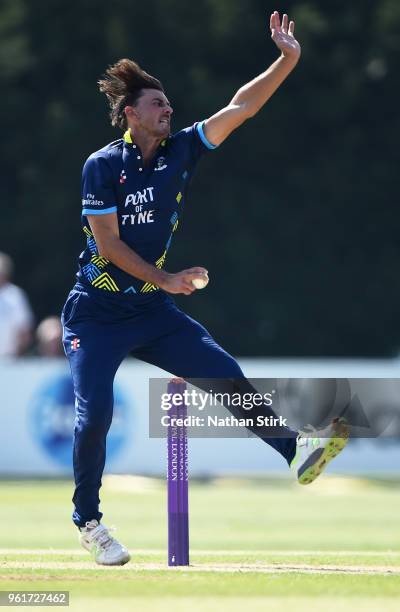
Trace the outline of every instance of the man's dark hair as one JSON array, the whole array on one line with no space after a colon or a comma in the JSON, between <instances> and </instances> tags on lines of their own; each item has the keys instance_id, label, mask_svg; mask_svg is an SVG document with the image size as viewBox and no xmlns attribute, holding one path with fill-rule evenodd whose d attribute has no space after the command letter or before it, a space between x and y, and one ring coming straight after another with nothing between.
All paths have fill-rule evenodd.
<instances>
[{"instance_id":1,"label":"man's dark hair","mask_svg":"<svg viewBox=\"0 0 400 612\"><path fill-rule=\"evenodd\" d=\"M113 126L123 129L127 129L127 122L124 108L128 105L135 105L142 94L142 89L155 89L164 92L164 89L160 81L146 72L134 61L127 59L121 59L113 65L108 68L103 78L98 81L100 91L106 95L111 109L110 114L111 122Z\"/></svg>"}]
</instances>

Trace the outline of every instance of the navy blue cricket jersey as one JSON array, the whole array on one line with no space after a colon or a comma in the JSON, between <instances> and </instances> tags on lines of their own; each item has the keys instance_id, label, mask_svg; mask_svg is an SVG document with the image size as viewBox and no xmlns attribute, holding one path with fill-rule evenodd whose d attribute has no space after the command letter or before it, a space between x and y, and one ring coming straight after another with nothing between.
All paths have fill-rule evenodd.
<instances>
[{"instance_id":1,"label":"navy blue cricket jersey","mask_svg":"<svg viewBox=\"0 0 400 612\"><path fill-rule=\"evenodd\" d=\"M87 241L86 247L79 257L79 270L77 277L80 282L110 292L127 294L148 293L159 289L154 285L140 280L128 274L100 255L86 215L98 215L116 212L118 216L120 239L124 242L146 261L161 269L164 264L174 234L177 230L189 183L200 157L208 150L217 148L206 139L203 121L170 136L162 142L149 166L144 166L141 151L133 141L129 131L125 132L124 137L109 144L91 155L84 165L82 181L82 222Z\"/></svg>"}]
</instances>

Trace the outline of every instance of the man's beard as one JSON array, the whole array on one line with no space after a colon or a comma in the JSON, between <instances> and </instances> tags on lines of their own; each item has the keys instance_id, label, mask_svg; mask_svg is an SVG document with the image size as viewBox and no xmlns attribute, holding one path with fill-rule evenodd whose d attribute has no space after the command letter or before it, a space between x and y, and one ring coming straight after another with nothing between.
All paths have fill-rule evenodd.
<instances>
[{"instance_id":1,"label":"man's beard","mask_svg":"<svg viewBox=\"0 0 400 612\"><path fill-rule=\"evenodd\" d=\"M146 125L142 123L140 125L141 129L145 131L149 137L155 138L159 138L163 139L169 137L171 131L171 127L170 123L164 124L159 123L155 126L156 125Z\"/></svg>"}]
</instances>

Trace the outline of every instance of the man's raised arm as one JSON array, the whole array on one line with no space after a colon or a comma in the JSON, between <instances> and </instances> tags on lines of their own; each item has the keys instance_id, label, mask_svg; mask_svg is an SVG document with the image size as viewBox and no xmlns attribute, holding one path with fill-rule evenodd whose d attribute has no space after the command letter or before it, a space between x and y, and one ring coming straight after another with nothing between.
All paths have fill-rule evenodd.
<instances>
[{"instance_id":1,"label":"man's raised arm","mask_svg":"<svg viewBox=\"0 0 400 612\"><path fill-rule=\"evenodd\" d=\"M300 46L294 36L294 22L289 20L287 14L283 15L281 25L279 13L275 11L271 16L270 22L271 36L281 53L280 57L263 73L250 82L241 87L235 95L230 104L211 117L205 122L204 131L209 142L215 145L221 144L233 131L258 112L283 82L294 68L299 60L301 52Z\"/></svg>"}]
</instances>

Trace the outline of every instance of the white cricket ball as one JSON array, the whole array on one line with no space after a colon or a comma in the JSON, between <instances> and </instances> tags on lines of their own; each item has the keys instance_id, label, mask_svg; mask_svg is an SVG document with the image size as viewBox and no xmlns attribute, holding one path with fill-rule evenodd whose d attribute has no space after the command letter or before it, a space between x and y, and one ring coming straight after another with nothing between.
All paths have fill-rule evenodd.
<instances>
[{"instance_id":1,"label":"white cricket ball","mask_svg":"<svg viewBox=\"0 0 400 612\"><path fill-rule=\"evenodd\" d=\"M192 283L196 289L202 289L206 287L209 281L208 275L204 276L202 276L198 278L193 279L192 282Z\"/></svg>"}]
</instances>

